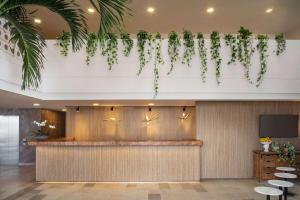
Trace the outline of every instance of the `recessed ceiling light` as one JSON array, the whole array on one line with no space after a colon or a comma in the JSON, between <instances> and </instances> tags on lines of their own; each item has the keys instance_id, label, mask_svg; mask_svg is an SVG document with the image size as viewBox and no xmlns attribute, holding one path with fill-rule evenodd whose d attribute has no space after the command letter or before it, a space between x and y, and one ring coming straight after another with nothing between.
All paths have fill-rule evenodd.
<instances>
[{"instance_id":1,"label":"recessed ceiling light","mask_svg":"<svg viewBox=\"0 0 300 200\"><path fill-rule=\"evenodd\" d=\"M148 106L154 106L156 104L152 103L148 103Z\"/></svg>"},{"instance_id":2,"label":"recessed ceiling light","mask_svg":"<svg viewBox=\"0 0 300 200\"><path fill-rule=\"evenodd\" d=\"M271 13L273 10L273 8L268 8L268 10L267 8L265 12L267 13Z\"/></svg>"},{"instance_id":3,"label":"recessed ceiling light","mask_svg":"<svg viewBox=\"0 0 300 200\"><path fill-rule=\"evenodd\" d=\"M37 107L41 105L38 103L33 103L33 106Z\"/></svg>"},{"instance_id":4,"label":"recessed ceiling light","mask_svg":"<svg viewBox=\"0 0 300 200\"><path fill-rule=\"evenodd\" d=\"M147 12L152 13L156 10L152 7L149 7L147 10Z\"/></svg>"},{"instance_id":5,"label":"recessed ceiling light","mask_svg":"<svg viewBox=\"0 0 300 200\"><path fill-rule=\"evenodd\" d=\"M68 110L65 108L63 108L62 111L65 112Z\"/></svg>"},{"instance_id":6,"label":"recessed ceiling light","mask_svg":"<svg viewBox=\"0 0 300 200\"><path fill-rule=\"evenodd\" d=\"M90 13L94 13L95 11L95 9L93 8L89 8L86 10Z\"/></svg>"},{"instance_id":7,"label":"recessed ceiling light","mask_svg":"<svg viewBox=\"0 0 300 200\"><path fill-rule=\"evenodd\" d=\"M210 8L207 8L206 12L207 10L207 13L213 13L214 12L214 8L212 7L208 7Z\"/></svg>"},{"instance_id":8,"label":"recessed ceiling light","mask_svg":"<svg viewBox=\"0 0 300 200\"><path fill-rule=\"evenodd\" d=\"M97 103L93 103L93 106L99 106L99 104Z\"/></svg>"},{"instance_id":9,"label":"recessed ceiling light","mask_svg":"<svg viewBox=\"0 0 300 200\"><path fill-rule=\"evenodd\" d=\"M38 18L35 18L34 21L36 24L41 24L42 22L42 20Z\"/></svg>"}]
</instances>

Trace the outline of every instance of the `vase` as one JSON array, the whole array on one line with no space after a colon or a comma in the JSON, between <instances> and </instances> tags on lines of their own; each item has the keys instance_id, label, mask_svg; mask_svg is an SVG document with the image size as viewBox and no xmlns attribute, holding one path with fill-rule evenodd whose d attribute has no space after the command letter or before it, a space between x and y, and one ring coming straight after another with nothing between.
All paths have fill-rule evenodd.
<instances>
[{"instance_id":1,"label":"vase","mask_svg":"<svg viewBox=\"0 0 300 200\"><path fill-rule=\"evenodd\" d=\"M264 152L269 152L269 149L271 142L261 142L261 143L263 146Z\"/></svg>"}]
</instances>

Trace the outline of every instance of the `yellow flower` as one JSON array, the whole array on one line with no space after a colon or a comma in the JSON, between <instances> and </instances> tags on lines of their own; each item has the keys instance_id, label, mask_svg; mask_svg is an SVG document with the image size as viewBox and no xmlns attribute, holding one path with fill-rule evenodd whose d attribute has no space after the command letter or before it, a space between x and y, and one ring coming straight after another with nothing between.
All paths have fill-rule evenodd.
<instances>
[{"instance_id":1,"label":"yellow flower","mask_svg":"<svg viewBox=\"0 0 300 200\"><path fill-rule=\"evenodd\" d=\"M260 142L271 142L272 141L270 137L263 137L265 138L260 138Z\"/></svg>"}]
</instances>

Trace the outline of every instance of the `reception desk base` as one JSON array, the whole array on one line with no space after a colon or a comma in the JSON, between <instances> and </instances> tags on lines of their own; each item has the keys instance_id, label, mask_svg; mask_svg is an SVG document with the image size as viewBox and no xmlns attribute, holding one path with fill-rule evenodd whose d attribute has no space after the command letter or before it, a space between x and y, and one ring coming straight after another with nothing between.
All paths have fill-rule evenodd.
<instances>
[{"instance_id":1,"label":"reception desk base","mask_svg":"<svg viewBox=\"0 0 300 200\"><path fill-rule=\"evenodd\" d=\"M200 145L167 145L125 146L85 146L37 145L36 150L36 180L42 182L149 182L180 181L200 181Z\"/></svg>"}]
</instances>

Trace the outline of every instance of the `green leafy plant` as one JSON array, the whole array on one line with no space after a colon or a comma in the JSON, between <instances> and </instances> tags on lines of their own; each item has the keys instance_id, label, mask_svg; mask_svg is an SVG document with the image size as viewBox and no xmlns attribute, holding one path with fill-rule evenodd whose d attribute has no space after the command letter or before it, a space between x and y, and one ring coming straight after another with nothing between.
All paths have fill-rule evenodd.
<instances>
[{"instance_id":1,"label":"green leafy plant","mask_svg":"<svg viewBox=\"0 0 300 200\"><path fill-rule=\"evenodd\" d=\"M198 50L201 62L201 78L203 83L207 82L206 81L207 65L207 47L206 49L205 44L204 35L202 33L198 33L197 35L198 43Z\"/></svg>"},{"instance_id":2,"label":"green leafy plant","mask_svg":"<svg viewBox=\"0 0 300 200\"><path fill-rule=\"evenodd\" d=\"M275 40L277 44L276 55L278 56L282 54L286 49L286 41L284 37L284 34L283 33L279 33L281 34L277 34L275 37Z\"/></svg>"},{"instance_id":3,"label":"green leafy plant","mask_svg":"<svg viewBox=\"0 0 300 200\"><path fill-rule=\"evenodd\" d=\"M140 66L137 75L139 76L141 73L147 62L148 63L151 59L152 52L151 54L152 47L152 43L153 39L150 33L146 32L148 31L140 31L139 32L137 35L137 44L139 56L139 64ZM145 53L147 50L148 59L146 59ZM149 46L146 46L147 45Z\"/></svg>"},{"instance_id":4,"label":"green leafy plant","mask_svg":"<svg viewBox=\"0 0 300 200\"><path fill-rule=\"evenodd\" d=\"M219 53L221 46L220 41L220 37L218 32L214 31L213 31L210 36L211 42L210 53L211 51L211 59L215 62L216 68L216 78L218 86L220 83L220 79L221 71L220 71L222 59L220 57L220 51Z\"/></svg>"},{"instance_id":5,"label":"green leafy plant","mask_svg":"<svg viewBox=\"0 0 300 200\"><path fill-rule=\"evenodd\" d=\"M192 59L192 55L193 56L195 55L194 40L194 36L191 31L184 30L183 35L184 54L183 55L182 62L183 64L187 64L190 68L190 63Z\"/></svg>"},{"instance_id":6,"label":"green leafy plant","mask_svg":"<svg viewBox=\"0 0 300 200\"><path fill-rule=\"evenodd\" d=\"M87 53L86 60L86 64L88 65L90 64L90 60L92 56L93 58L97 50L98 43L98 39L96 34L94 33L89 33L86 46L86 55Z\"/></svg>"},{"instance_id":7,"label":"green leafy plant","mask_svg":"<svg viewBox=\"0 0 300 200\"><path fill-rule=\"evenodd\" d=\"M129 56L131 51L133 47L133 41L130 37L130 34L124 32L122 33L121 34L121 38L123 46L124 47L123 52L124 56L128 57Z\"/></svg>"},{"instance_id":8,"label":"green leafy plant","mask_svg":"<svg viewBox=\"0 0 300 200\"><path fill-rule=\"evenodd\" d=\"M240 62L244 67L245 72L245 76L247 79L251 84L253 83L250 77L250 70L251 62L251 58L254 52L253 44L252 39L252 32L251 32L243 27L240 27L240 30L237 32L239 33L237 37L238 57L238 58Z\"/></svg>"},{"instance_id":9,"label":"green leafy plant","mask_svg":"<svg viewBox=\"0 0 300 200\"><path fill-rule=\"evenodd\" d=\"M117 56L118 48L118 40L116 35L112 33L107 33L105 37L104 44L103 42L102 49L102 55L107 57L107 63L109 67L108 69L111 70L113 65L118 63L118 54Z\"/></svg>"},{"instance_id":10,"label":"green leafy plant","mask_svg":"<svg viewBox=\"0 0 300 200\"><path fill-rule=\"evenodd\" d=\"M164 64L164 62L162 58L161 49L162 38L160 33L156 33L155 38L155 58L154 75L154 97L156 97L158 93L159 87L159 66L163 64Z\"/></svg>"},{"instance_id":11,"label":"green leafy plant","mask_svg":"<svg viewBox=\"0 0 300 200\"><path fill-rule=\"evenodd\" d=\"M260 55L260 70L257 78L256 85L258 88L261 84L264 76L267 71L267 61L268 53L267 55L268 47L268 40L269 40L268 36L264 35L258 35L257 40L258 38L258 42L256 47Z\"/></svg>"},{"instance_id":12,"label":"green leafy plant","mask_svg":"<svg viewBox=\"0 0 300 200\"><path fill-rule=\"evenodd\" d=\"M289 162L289 165L295 167L296 165L296 151L294 145L289 142L282 144L281 144L277 142L273 142L272 144L272 148L275 153L277 154L279 162L280 161Z\"/></svg>"},{"instance_id":13,"label":"green leafy plant","mask_svg":"<svg viewBox=\"0 0 300 200\"><path fill-rule=\"evenodd\" d=\"M70 43L71 43L71 34L68 32L64 32L64 31L55 39L57 39L57 43L56 43L61 49L60 51L61 55L66 56L68 55Z\"/></svg>"},{"instance_id":14,"label":"green leafy plant","mask_svg":"<svg viewBox=\"0 0 300 200\"><path fill-rule=\"evenodd\" d=\"M228 65L231 64L235 63L237 58L237 50L236 37L230 34L226 34L224 38L226 46L230 47L231 53L231 57L229 61L228 60Z\"/></svg>"},{"instance_id":15,"label":"green leafy plant","mask_svg":"<svg viewBox=\"0 0 300 200\"><path fill-rule=\"evenodd\" d=\"M170 71L169 69L168 75L170 75L174 68L174 65L177 60L179 60L179 49L181 45L179 36L178 35L175 31L171 31L169 34L168 39L168 52L171 64Z\"/></svg>"}]
</instances>

